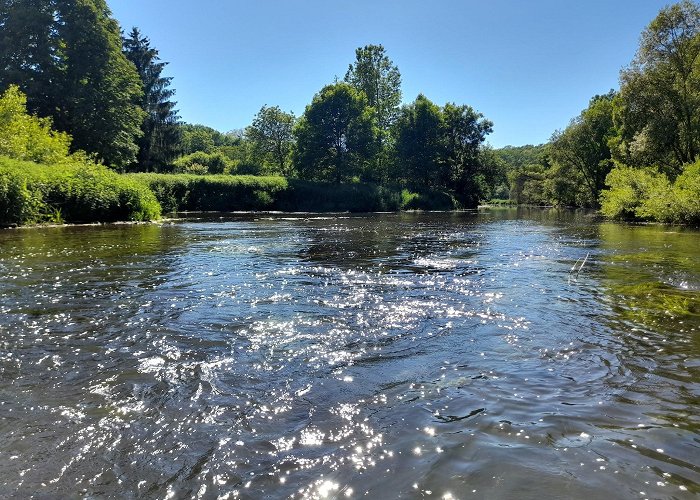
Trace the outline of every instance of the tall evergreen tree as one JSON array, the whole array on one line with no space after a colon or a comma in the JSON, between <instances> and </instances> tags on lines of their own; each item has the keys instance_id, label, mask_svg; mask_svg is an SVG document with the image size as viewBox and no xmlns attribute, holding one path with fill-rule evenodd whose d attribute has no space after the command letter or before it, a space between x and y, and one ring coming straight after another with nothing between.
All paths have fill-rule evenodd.
<instances>
[{"instance_id":1,"label":"tall evergreen tree","mask_svg":"<svg viewBox=\"0 0 700 500\"><path fill-rule=\"evenodd\" d=\"M179 118L175 109L176 103L171 100L175 92L170 86L173 77L163 77L162 72L167 63L160 60L158 50L151 46L149 38L142 35L138 28L134 27L127 37L123 38L123 50L125 55L134 65L141 79L143 94L139 104L146 113L146 117L141 128L143 135L138 141L139 151L137 157L137 165L138 169L153 170L167 164L177 156L180 142L180 129L177 125Z\"/></svg>"},{"instance_id":2,"label":"tall evergreen tree","mask_svg":"<svg viewBox=\"0 0 700 500\"><path fill-rule=\"evenodd\" d=\"M134 141L142 134L140 129L144 115L137 103L141 93L140 79L134 67L123 54L119 25L112 15L104 0L1 0L0 8L0 88L16 83L27 96L29 109L38 115L51 117L56 128L73 135L73 148L91 152L108 164L121 167L134 161L138 149Z\"/></svg>"}]
</instances>

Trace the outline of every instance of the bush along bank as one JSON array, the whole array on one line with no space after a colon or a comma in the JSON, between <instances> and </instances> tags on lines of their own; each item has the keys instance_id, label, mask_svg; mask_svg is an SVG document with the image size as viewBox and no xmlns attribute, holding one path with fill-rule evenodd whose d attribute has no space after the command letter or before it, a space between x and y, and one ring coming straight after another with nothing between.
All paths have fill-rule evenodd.
<instances>
[{"instance_id":1,"label":"bush along bank","mask_svg":"<svg viewBox=\"0 0 700 500\"><path fill-rule=\"evenodd\" d=\"M323 183L278 177L174 174L119 174L103 166L78 161L61 163L49 166L0 156L0 228L19 225L132 221L148 221L160 219L161 212L202 211L366 212L409 210L451 210L460 208L453 197L441 192L413 193L401 189L362 183L344 184Z\"/></svg>"},{"instance_id":2,"label":"bush along bank","mask_svg":"<svg viewBox=\"0 0 700 500\"><path fill-rule=\"evenodd\" d=\"M653 168L637 169L621 166L614 169L608 175L606 181L609 189L601 193L601 210L604 215L612 219L638 221L649 221L700 226L700 160L685 167L684 171L672 181L664 174Z\"/></svg>"},{"instance_id":3,"label":"bush along bank","mask_svg":"<svg viewBox=\"0 0 700 500\"><path fill-rule=\"evenodd\" d=\"M27 225L45 223L78 223L157 220L161 215L161 207L151 190L144 184L110 170L103 166L78 162L66 162L51 166L0 157L0 226Z\"/></svg>"},{"instance_id":4,"label":"bush along bank","mask_svg":"<svg viewBox=\"0 0 700 500\"><path fill-rule=\"evenodd\" d=\"M338 184L308 181L271 176L195 175L183 174L141 174L128 175L133 179L148 186L156 196L165 212L190 211L275 211L298 212L367 212L421 209L428 210L451 210L459 208L455 200L447 194L436 192L422 194L410 193L405 190L363 183Z\"/></svg>"}]
</instances>

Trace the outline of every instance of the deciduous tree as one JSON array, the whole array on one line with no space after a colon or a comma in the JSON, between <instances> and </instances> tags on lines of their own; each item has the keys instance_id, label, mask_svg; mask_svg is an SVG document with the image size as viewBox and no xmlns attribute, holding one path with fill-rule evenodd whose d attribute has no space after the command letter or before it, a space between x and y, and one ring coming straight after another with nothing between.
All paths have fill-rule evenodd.
<instances>
[{"instance_id":1,"label":"deciduous tree","mask_svg":"<svg viewBox=\"0 0 700 500\"><path fill-rule=\"evenodd\" d=\"M420 93L414 102L402 108L394 127L394 177L404 182L412 189L436 189L442 187L448 175L445 160L445 145L443 131L443 116L439 107Z\"/></svg>"},{"instance_id":2,"label":"deciduous tree","mask_svg":"<svg viewBox=\"0 0 700 500\"><path fill-rule=\"evenodd\" d=\"M3 34L0 43L0 87L16 84L26 93L30 110L42 116L52 117L55 128L73 135L73 148L93 153L108 164L121 167L134 162L138 148L134 141L142 134L140 129L144 114L138 104L142 92L140 79L134 67L123 54L119 25L103 0L6 0L0 3L0 30Z\"/></svg>"},{"instance_id":3,"label":"deciduous tree","mask_svg":"<svg viewBox=\"0 0 700 500\"><path fill-rule=\"evenodd\" d=\"M622 72L620 97L616 103L616 118L620 128L620 135L615 153L617 158L626 163L641 166L657 163L663 164L669 173L675 175L681 171L682 165L694 161L700 154L700 6L689 0L684 0L662 10L642 34L639 50L631 66Z\"/></svg>"},{"instance_id":4,"label":"deciduous tree","mask_svg":"<svg viewBox=\"0 0 700 500\"><path fill-rule=\"evenodd\" d=\"M336 83L325 87L314 97L312 102L306 109L294 130L296 145L294 153L294 163L301 178L330 181L338 183L360 176L371 164L377 152L378 147L377 132L372 108L368 106L366 95L346 83Z\"/></svg>"},{"instance_id":5,"label":"deciduous tree","mask_svg":"<svg viewBox=\"0 0 700 500\"><path fill-rule=\"evenodd\" d=\"M252 142L255 155L262 164L271 167L266 169L279 174L288 176L292 174L291 152L294 141L293 129L296 119L293 113L286 113L277 106L271 107L263 106L254 119L252 125L246 129L246 137Z\"/></svg>"},{"instance_id":6,"label":"deciduous tree","mask_svg":"<svg viewBox=\"0 0 700 500\"><path fill-rule=\"evenodd\" d=\"M613 166L609 144L616 134L616 130L613 121L613 101L616 94L612 90L608 94L596 96L590 100L589 107L576 118L571 123L565 130L554 134L550 150L551 160L559 167L558 174L568 177L577 177L584 186L587 193L586 205L596 206L600 191L605 188L605 178Z\"/></svg>"}]
</instances>

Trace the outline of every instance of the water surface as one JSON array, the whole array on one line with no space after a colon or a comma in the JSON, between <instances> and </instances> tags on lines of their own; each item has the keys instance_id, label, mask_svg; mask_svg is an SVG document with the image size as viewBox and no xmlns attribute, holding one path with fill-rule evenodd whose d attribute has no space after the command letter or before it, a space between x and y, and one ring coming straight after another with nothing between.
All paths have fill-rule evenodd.
<instances>
[{"instance_id":1,"label":"water surface","mask_svg":"<svg viewBox=\"0 0 700 500\"><path fill-rule=\"evenodd\" d=\"M0 496L13 498L539 498L694 498L700 491L700 232L687 229L602 223L582 213L509 209L454 214L290 215L232 215L158 225L49 228L0 231Z\"/></svg>"}]
</instances>

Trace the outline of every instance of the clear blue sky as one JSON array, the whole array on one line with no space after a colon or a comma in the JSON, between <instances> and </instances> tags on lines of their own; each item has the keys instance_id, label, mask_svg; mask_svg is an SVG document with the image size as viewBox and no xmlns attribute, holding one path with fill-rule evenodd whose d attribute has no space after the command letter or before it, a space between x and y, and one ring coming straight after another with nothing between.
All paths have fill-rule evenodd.
<instances>
[{"instance_id":1,"label":"clear blue sky","mask_svg":"<svg viewBox=\"0 0 700 500\"><path fill-rule=\"evenodd\" d=\"M619 71L633 59L641 31L669 1L661 0L392 0L109 0L110 7L126 32L137 25L159 51L177 92L178 107L183 120L226 131L246 127L263 104L276 105L300 115L315 93L337 76L342 79L357 47L369 44L382 44L402 73L404 102L410 102L421 92L439 105L449 101L472 106L494 122L494 132L488 139L493 146L545 143L556 129L562 128L585 107L592 96L618 87Z\"/></svg>"}]
</instances>

